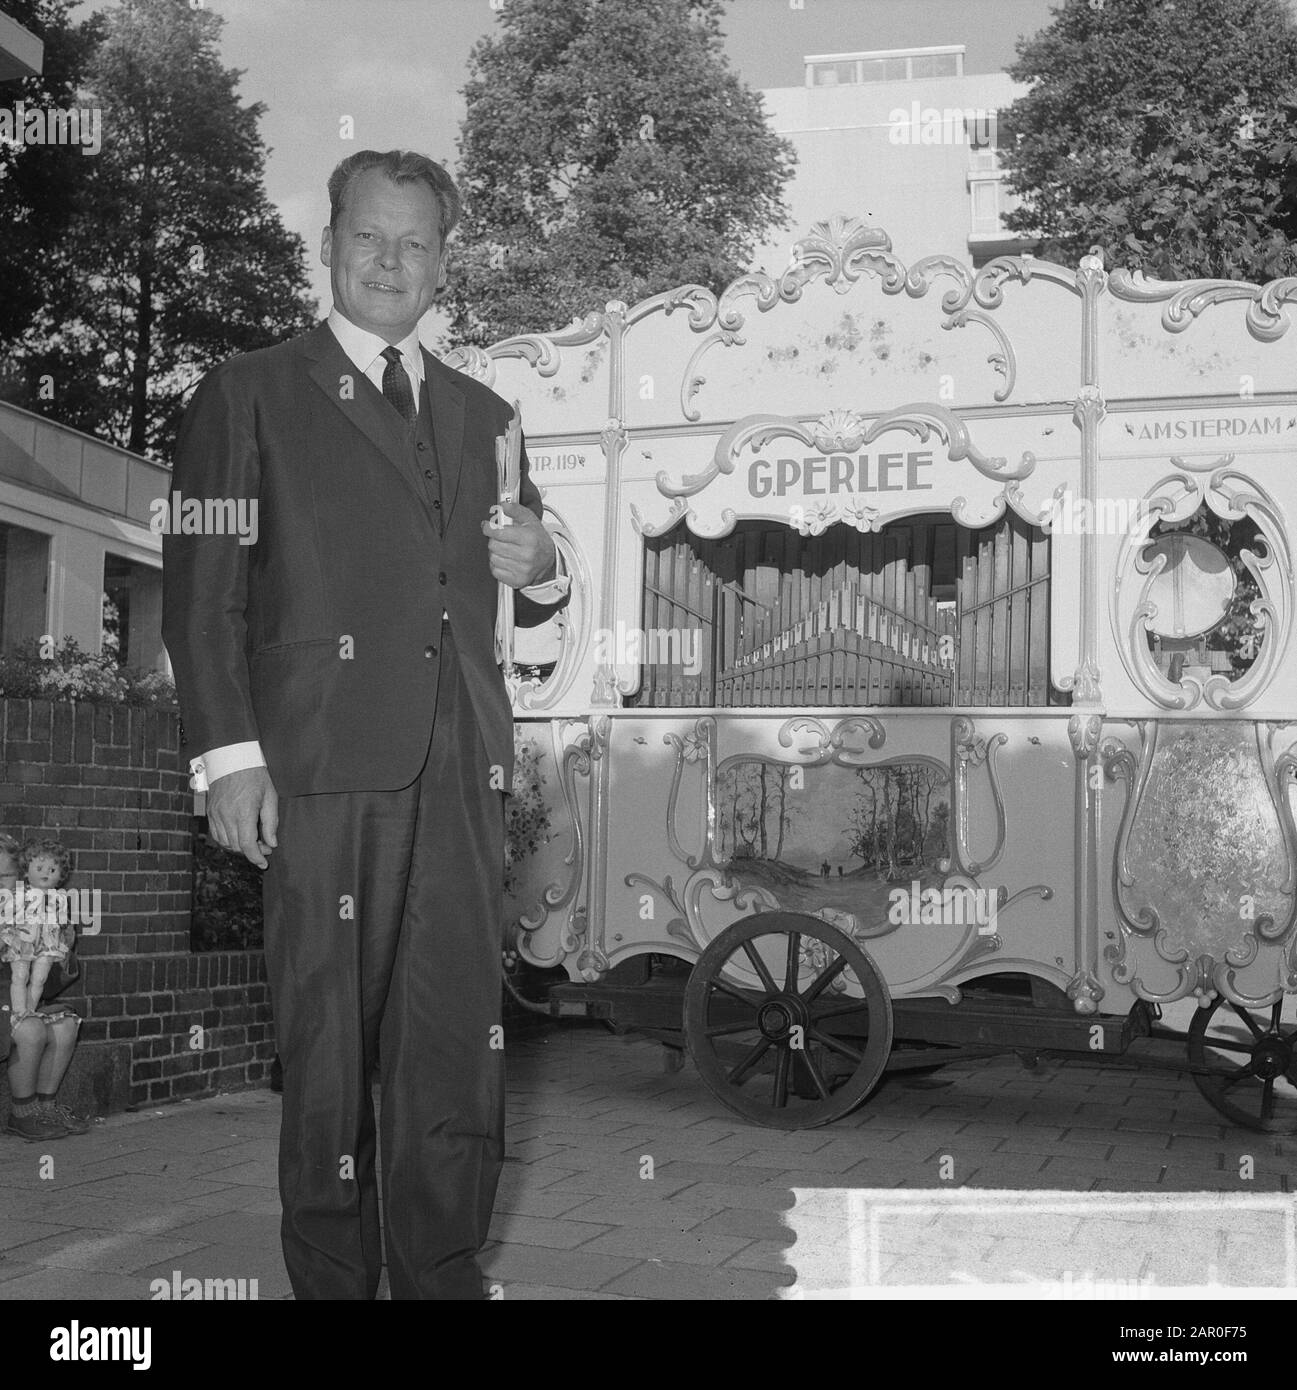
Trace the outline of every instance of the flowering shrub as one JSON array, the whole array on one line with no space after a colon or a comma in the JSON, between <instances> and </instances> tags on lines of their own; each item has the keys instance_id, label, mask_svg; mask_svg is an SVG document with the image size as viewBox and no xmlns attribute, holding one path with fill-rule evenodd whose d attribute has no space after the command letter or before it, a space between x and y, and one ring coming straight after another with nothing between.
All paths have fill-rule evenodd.
<instances>
[{"instance_id":1,"label":"flowering shrub","mask_svg":"<svg viewBox=\"0 0 1297 1390\"><path fill-rule=\"evenodd\" d=\"M49 655L43 655L40 643L28 642L0 655L0 697L95 701L176 708L174 687L169 677L157 671L141 672L119 666L110 650L97 655L82 650L73 638L68 637Z\"/></svg>"},{"instance_id":2,"label":"flowering shrub","mask_svg":"<svg viewBox=\"0 0 1297 1390\"><path fill-rule=\"evenodd\" d=\"M516 868L542 844L548 842L550 826L549 808L541 790L546 781L539 765L544 754L537 743L515 731L515 763L511 796L506 807L505 892L512 893L518 885Z\"/></svg>"},{"instance_id":3,"label":"flowering shrub","mask_svg":"<svg viewBox=\"0 0 1297 1390\"><path fill-rule=\"evenodd\" d=\"M226 850L216 844L205 831L206 819L194 821L196 828L193 839L194 881L191 927L191 948L195 951L232 950L255 950L263 947L262 873L239 853Z\"/></svg>"}]
</instances>

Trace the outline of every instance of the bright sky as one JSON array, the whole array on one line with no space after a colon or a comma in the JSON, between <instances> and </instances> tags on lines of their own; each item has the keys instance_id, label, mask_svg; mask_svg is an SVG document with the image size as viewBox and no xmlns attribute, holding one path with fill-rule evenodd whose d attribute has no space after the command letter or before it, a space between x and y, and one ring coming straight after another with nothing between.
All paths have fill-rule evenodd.
<instances>
[{"instance_id":1,"label":"bright sky","mask_svg":"<svg viewBox=\"0 0 1297 1390\"><path fill-rule=\"evenodd\" d=\"M241 95L267 105L260 130L272 151L267 166L267 191L289 227L306 238L313 274L312 287L324 312L331 302L327 272L318 262L320 231L327 219L326 179L336 161L359 148L414 148L454 167L467 55L473 43L496 26L492 0L201 0L226 21L221 46L226 65L243 71ZM1016 36L1034 31L1049 21L1050 0L730 0L725 27L730 62L751 87L796 86L803 82L802 58L807 54L955 43L966 44L966 72L998 71L1013 59ZM355 141L338 138L343 116L354 118ZM82 12L111 8L111 0L87 0Z\"/></svg>"}]
</instances>

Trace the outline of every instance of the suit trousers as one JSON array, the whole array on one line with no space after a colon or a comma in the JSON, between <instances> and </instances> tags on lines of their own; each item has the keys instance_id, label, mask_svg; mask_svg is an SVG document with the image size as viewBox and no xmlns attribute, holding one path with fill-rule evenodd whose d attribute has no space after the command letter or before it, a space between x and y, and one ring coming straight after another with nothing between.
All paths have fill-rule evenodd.
<instances>
[{"instance_id":1,"label":"suit trousers","mask_svg":"<svg viewBox=\"0 0 1297 1390\"><path fill-rule=\"evenodd\" d=\"M503 1154L503 1052L500 1026L504 797L492 784L484 745L446 625L433 727L426 762L414 783L398 791L316 794L281 799L277 844L264 877L266 957L283 1072L283 1114L279 1163L284 1257L297 1299L374 1299L382 1268L372 1077L378 1055L383 1224L392 1299L480 1299L485 1296L476 1257L487 1235Z\"/></svg>"}]
</instances>

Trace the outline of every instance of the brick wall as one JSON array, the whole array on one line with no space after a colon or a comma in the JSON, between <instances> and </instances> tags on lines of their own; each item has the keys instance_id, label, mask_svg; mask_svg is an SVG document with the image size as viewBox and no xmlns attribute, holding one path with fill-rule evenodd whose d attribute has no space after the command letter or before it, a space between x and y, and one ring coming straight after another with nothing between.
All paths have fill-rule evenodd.
<instances>
[{"instance_id":1,"label":"brick wall","mask_svg":"<svg viewBox=\"0 0 1297 1390\"><path fill-rule=\"evenodd\" d=\"M264 1083L276 1048L262 952L190 953L189 944L192 865L192 797L178 754L178 715L144 707L0 698L0 829L21 838L47 833L61 840L73 854L72 888L102 891L102 933L78 938L83 975L62 997L86 1019L67 1086L73 1101L96 1113Z\"/></svg>"}]
</instances>

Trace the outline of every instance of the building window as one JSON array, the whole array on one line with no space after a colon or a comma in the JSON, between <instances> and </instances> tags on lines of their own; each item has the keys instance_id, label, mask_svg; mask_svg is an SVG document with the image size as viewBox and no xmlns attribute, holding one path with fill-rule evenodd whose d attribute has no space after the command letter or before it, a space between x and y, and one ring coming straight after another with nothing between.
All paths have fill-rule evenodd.
<instances>
[{"instance_id":1,"label":"building window","mask_svg":"<svg viewBox=\"0 0 1297 1390\"><path fill-rule=\"evenodd\" d=\"M18 645L35 641L48 632L47 602L50 552L50 541L48 535L0 522L0 649L9 650Z\"/></svg>"},{"instance_id":2,"label":"building window","mask_svg":"<svg viewBox=\"0 0 1297 1390\"><path fill-rule=\"evenodd\" d=\"M807 60L807 84L813 86L829 86L908 81L918 79L956 77L963 75L963 48L934 53L903 50L838 56L816 60Z\"/></svg>"},{"instance_id":3,"label":"building window","mask_svg":"<svg viewBox=\"0 0 1297 1390\"><path fill-rule=\"evenodd\" d=\"M965 116L964 122L966 139L970 150L970 169L975 172L995 172L1000 169L998 131L998 111L988 110Z\"/></svg>"},{"instance_id":4,"label":"building window","mask_svg":"<svg viewBox=\"0 0 1297 1390\"><path fill-rule=\"evenodd\" d=\"M845 85L854 83L856 78L854 62L833 62L813 65L814 85L823 86Z\"/></svg>"},{"instance_id":5,"label":"building window","mask_svg":"<svg viewBox=\"0 0 1297 1390\"><path fill-rule=\"evenodd\" d=\"M909 76L914 79L951 77L959 75L959 55L954 53L944 53L928 55L914 55L910 60L911 70Z\"/></svg>"},{"instance_id":6,"label":"building window","mask_svg":"<svg viewBox=\"0 0 1297 1390\"><path fill-rule=\"evenodd\" d=\"M902 58L882 58L863 60L860 65L861 75L860 80L865 83L896 81L904 81L909 77L907 59Z\"/></svg>"},{"instance_id":7,"label":"building window","mask_svg":"<svg viewBox=\"0 0 1297 1390\"><path fill-rule=\"evenodd\" d=\"M161 640L161 614L162 576L160 568L144 565L110 553L104 553L103 603L104 613L102 649L123 665L146 670L165 670L165 655Z\"/></svg>"},{"instance_id":8,"label":"building window","mask_svg":"<svg viewBox=\"0 0 1297 1390\"><path fill-rule=\"evenodd\" d=\"M973 235L992 235L1004 231L1001 214L1000 182L996 179L974 180L970 186L972 203L971 214L971 231Z\"/></svg>"}]
</instances>

